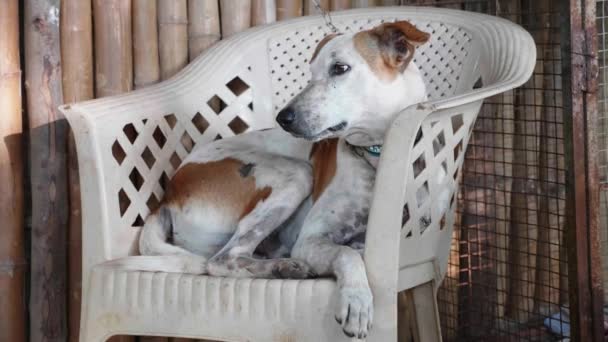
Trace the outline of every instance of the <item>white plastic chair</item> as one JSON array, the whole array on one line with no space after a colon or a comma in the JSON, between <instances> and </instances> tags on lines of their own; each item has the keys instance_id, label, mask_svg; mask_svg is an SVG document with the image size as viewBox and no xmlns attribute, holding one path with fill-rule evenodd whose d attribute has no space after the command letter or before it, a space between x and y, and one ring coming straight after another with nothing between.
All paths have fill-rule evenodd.
<instances>
[{"instance_id":1,"label":"white plastic chair","mask_svg":"<svg viewBox=\"0 0 608 342\"><path fill-rule=\"evenodd\" d=\"M115 334L174 336L233 341L348 341L334 319L334 281L330 279L295 280L236 279L163 273L129 272L98 266L104 261L137 253L136 241L143 220L162 197L164 184L195 144L203 144L219 137L228 137L245 129L254 130L273 126L276 112L305 86L309 77L308 61L317 43L329 31L320 17L306 17L253 29L220 42L170 80L133 93L60 107L75 133L79 161L83 212L83 299L80 341L101 341ZM446 270L453 227L457 182L471 130L483 99L521 85L532 73L536 56L535 44L527 32L510 22L491 16L452 10L416 7L399 7L352 10L333 14L334 23L342 31L356 31L373 27L384 21L406 19L432 34L431 42L418 49L415 61L424 72L431 101L406 109L398 116L387 135L378 170L365 247L365 262L374 297L375 319L368 341L397 341L397 291L412 289L421 341L439 341L440 337L436 292ZM447 190L451 199L449 211L443 215L434 204L441 192ZM425 169L415 175L411 164L424 158ZM431 224L425 229L420 229L419 217L430 214ZM430 193L425 203L416 203L416 194L419 190ZM438 168L444 168L449 176L438 182ZM484 87L472 89L480 77ZM410 220L402 222L405 207Z\"/></svg>"}]
</instances>

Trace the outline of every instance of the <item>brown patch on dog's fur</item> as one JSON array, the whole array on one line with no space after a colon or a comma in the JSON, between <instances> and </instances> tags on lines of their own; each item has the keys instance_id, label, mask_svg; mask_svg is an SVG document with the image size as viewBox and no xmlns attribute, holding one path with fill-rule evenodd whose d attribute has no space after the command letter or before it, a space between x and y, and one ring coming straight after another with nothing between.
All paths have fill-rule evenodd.
<instances>
[{"instance_id":1,"label":"brown patch on dog's fur","mask_svg":"<svg viewBox=\"0 0 608 342\"><path fill-rule=\"evenodd\" d=\"M254 209L260 201L264 201L265 200L270 196L272 192L272 188L267 186L265 187L257 190L254 195L250 200L241 214L239 219L241 219L247 215L252 211L254 210Z\"/></svg>"},{"instance_id":2,"label":"brown patch on dog's fur","mask_svg":"<svg viewBox=\"0 0 608 342\"><path fill-rule=\"evenodd\" d=\"M314 51L312 56L310 60L310 63L314 62L313 61L317 56L323 47L332 39L339 35L340 34L334 33L326 36L320 41Z\"/></svg>"},{"instance_id":3,"label":"brown patch on dog's fur","mask_svg":"<svg viewBox=\"0 0 608 342\"><path fill-rule=\"evenodd\" d=\"M207 203L213 203L226 209L239 220L251 212L259 202L268 198L273 190L267 186L260 189L256 188L256 181L253 175L243 177L240 170L245 164L237 159L227 158L218 161L203 163L190 163L185 165L178 170L169 184L164 202L169 205L176 205L182 207L187 203L193 201L199 201Z\"/></svg>"},{"instance_id":4,"label":"brown patch on dog's fur","mask_svg":"<svg viewBox=\"0 0 608 342\"><path fill-rule=\"evenodd\" d=\"M314 203L320 197L335 175L337 166L337 153L338 139L334 138L321 141L314 144L311 150L310 156L313 166L313 186L312 197Z\"/></svg>"},{"instance_id":5,"label":"brown patch on dog's fur","mask_svg":"<svg viewBox=\"0 0 608 342\"><path fill-rule=\"evenodd\" d=\"M355 48L367 63L373 72L377 74L380 79L388 81L392 81L397 75L405 70L413 58L415 51L415 47L425 43L429 40L430 36L428 33L418 30L414 25L406 21L400 21L392 23L385 23L370 30L357 33L354 37L354 42Z\"/></svg>"},{"instance_id":6,"label":"brown patch on dog's fur","mask_svg":"<svg viewBox=\"0 0 608 342\"><path fill-rule=\"evenodd\" d=\"M398 73L398 70L389 67L385 62L380 52L380 48L378 44L378 40L368 31L363 31L355 34L354 39L354 47L367 63L370 68L381 80L390 81L394 80Z\"/></svg>"}]
</instances>

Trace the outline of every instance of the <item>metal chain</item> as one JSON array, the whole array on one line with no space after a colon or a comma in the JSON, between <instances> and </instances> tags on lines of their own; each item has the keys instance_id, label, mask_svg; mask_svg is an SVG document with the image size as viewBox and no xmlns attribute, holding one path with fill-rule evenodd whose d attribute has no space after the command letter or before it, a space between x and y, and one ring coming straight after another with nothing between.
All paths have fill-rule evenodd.
<instances>
[{"instance_id":1,"label":"metal chain","mask_svg":"<svg viewBox=\"0 0 608 342\"><path fill-rule=\"evenodd\" d=\"M332 19L330 14L328 10L323 9L318 0L313 0L314 5L317 9L322 15L325 22L326 26L330 28L330 30L334 33L338 33L339 31L337 27L333 24Z\"/></svg>"}]
</instances>

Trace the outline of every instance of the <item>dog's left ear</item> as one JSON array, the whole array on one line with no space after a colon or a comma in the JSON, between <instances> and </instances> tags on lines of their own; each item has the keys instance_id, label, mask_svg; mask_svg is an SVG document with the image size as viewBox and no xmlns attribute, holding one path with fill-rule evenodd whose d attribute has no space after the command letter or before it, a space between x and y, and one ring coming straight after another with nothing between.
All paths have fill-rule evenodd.
<instances>
[{"instance_id":1,"label":"dog's left ear","mask_svg":"<svg viewBox=\"0 0 608 342\"><path fill-rule=\"evenodd\" d=\"M417 29L414 25L407 21L398 21L396 22L383 24L373 29L372 34L376 36L379 42L379 46L384 60L387 66L397 69L401 72L405 70L413 58L415 51L415 47L428 42L430 38L430 34Z\"/></svg>"}]
</instances>

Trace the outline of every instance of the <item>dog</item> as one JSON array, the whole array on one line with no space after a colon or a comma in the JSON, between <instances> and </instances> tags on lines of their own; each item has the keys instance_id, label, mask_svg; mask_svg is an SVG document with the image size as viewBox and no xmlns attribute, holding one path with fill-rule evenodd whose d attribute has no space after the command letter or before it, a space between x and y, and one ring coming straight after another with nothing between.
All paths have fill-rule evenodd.
<instances>
[{"instance_id":1,"label":"dog","mask_svg":"<svg viewBox=\"0 0 608 342\"><path fill-rule=\"evenodd\" d=\"M148 216L139 239L140 256L114 262L126 268L147 271L180 272L218 276L303 279L315 276L335 276L339 292L336 320L348 337L366 338L373 320L373 300L361 252L364 240L378 157L376 153L370 153L370 146L381 145L386 132L397 113L409 106L427 100L423 76L413 60L416 47L427 42L431 36L406 21L398 21L380 25L372 29L355 33L327 35L318 45L310 61L311 79L307 87L281 110L276 119L281 128L253 132L199 146L186 158L173 177L159 209Z\"/></svg>"}]
</instances>

